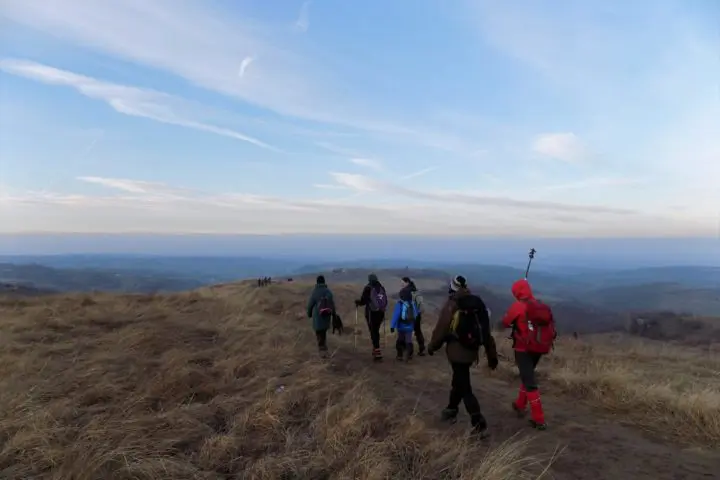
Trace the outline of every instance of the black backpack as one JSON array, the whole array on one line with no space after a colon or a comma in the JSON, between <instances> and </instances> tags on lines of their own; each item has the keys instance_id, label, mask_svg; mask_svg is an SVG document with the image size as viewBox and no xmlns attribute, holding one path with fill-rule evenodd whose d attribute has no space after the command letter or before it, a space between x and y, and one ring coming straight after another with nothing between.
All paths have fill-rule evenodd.
<instances>
[{"instance_id":1,"label":"black backpack","mask_svg":"<svg viewBox=\"0 0 720 480\"><path fill-rule=\"evenodd\" d=\"M318 313L321 318L325 318L331 316L333 312L332 304L326 293L318 300Z\"/></svg>"},{"instance_id":2,"label":"black backpack","mask_svg":"<svg viewBox=\"0 0 720 480\"><path fill-rule=\"evenodd\" d=\"M486 307L481 298L475 295L465 295L456 299L457 309L453 317L450 328L452 337L460 343L464 348L476 351L483 345L483 324L489 325L488 315Z\"/></svg>"}]
</instances>

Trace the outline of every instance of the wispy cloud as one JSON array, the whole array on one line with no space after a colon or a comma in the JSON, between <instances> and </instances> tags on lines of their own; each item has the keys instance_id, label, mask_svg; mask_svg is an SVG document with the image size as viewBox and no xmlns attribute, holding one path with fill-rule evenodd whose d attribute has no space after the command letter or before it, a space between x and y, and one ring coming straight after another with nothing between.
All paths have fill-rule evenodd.
<instances>
[{"instance_id":1,"label":"wispy cloud","mask_svg":"<svg viewBox=\"0 0 720 480\"><path fill-rule=\"evenodd\" d=\"M407 180L418 177L422 176L433 171L437 170L438 167L429 167L409 174L402 177L403 180Z\"/></svg>"},{"instance_id":2,"label":"wispy cloud","mask_svg":"<svg viewBox=\"0 0 720 480\"><path fill-rule=\"evenodd\" d=\"M583 144L575 134L571 133L548 133L536 136L532 145L532 149L535 153L555 159L570 163L576 163L582 161L586 155L586 150Z\"/></svg>"},{"instance_id":3,"label":"wispy cloud","mask_svg":"<svg viewBox=\"0 0 720 480\"><path fill-rule=\"evenodd\" d=\"M437 192L416 190L362 175L340 172L332 172L331 175L337 183L357 191L366 193L373 192L383 193L389 195L398 195L409 198L455 204L493 206L525 210L542 210L560 212L569 212L624 215L640 213L632 209L617 208L595 205L576 205L554 202L521 200L509 198L472 194L461 192Z\"/></svg>"},{"instance_id":4,"label":"wispy cloud","mask_svg":"<svg viewBox=\"0 0 720 480\"><path fill-rule=\"evenodd\" d=\"M368 168L373 170L380 171L384 171L384 167L382 163L378 160L373 159L369 158L353 158L349 161L356 165Z\"/></svg>"},{"instance_id":5,"label":"wispy cloud","mask_svg":"<svg viewBox=\"0 0 720 480\"><path fill-rule=\"evenodd\" d=\"M98 177L94 176L81 176L76 179L88 183L97 184L108 188L115 189L130 193L141 194L169 194L174 195L190 193L192 190L184 188L175 187L171 187L164 183L160 182L154 182L126 179Z\"/></svg>"},{"instance_id":6,"label":"wispy cloud","mask_svg":"<svg viewBox=\"0 0 720 480\"><path fill-rule=\"evenodd\" d=\"M648 180L641 178L617 177L593 177L573 182L551 185L547 185L540 187L543 190L550 191L573 190L600 187L610 187L634 185L644 184Z\"/></svg>"},{"instance_id":7,"label":"wispy cloud","mask_svg":"<svg viewBox=\"0 0 720 480\"><path fill-rule=\"evenodd\" d=\"M2 59L0 63L0 69L8 73L49 84L71 87L86 97L102 101L119 113L131 116L146 118L159 122L190 128L243 141L265 149L279 151L279 149L257 139L234 130L198 121L190 116L195 107L191 102L157 91L112 83L33 62L13 59Z\"/></svg>"},{"instance_id":8,"label":"wispy cloud","mask_svg":"<svg viewBox=\"0 0 720 480\"><path fill-rule=\"evenodd\" d=\"M83 217L83 223L75 223L74 232L221 233L344 233L355 232L361 224L363 233L444 234L455 235L460 231L466 234L522 235L585 235L589 232L604 234L656 234L660 232L702 232L706 226L680 218L654 218L650 216L635 215L632 222L607 212L575 208L566 211L554 204L537 202L542 208L533 208L533 202L519 202L508 199L493 199L443 192L418 195L409 190L400 193L413 202L392 201L352 203L336 198L306 200L245 193L214 193L174 187L161 182L99 177L81 177L85 180L120 191L115 195L62 194L44 191L13 193L0 191L0 219L22 216L28 220L23 223L24 231L67 232L67 226L74 218ZM372 192L374 196L387 194L387 189L399 190L398 186L381 182L362 176L338 173L335 178L354 189ZM7 231L12 222L2 221L0 231ZM448 202L462 205L462 209L448 209ZM244 221L237 223L239 213ZM528 215L535 221L528 223Z\"/></svg>"},{"instance_id":9,"label":"wispy cloud","mask_svg":"<svg viewBox=\"0 0 720 480\"><path fill-rule=\"evenodd\" d=\"M295 27L298 31L305 32L309 29L310 22L309 17L309 8L311 3L309 0L303 2L297 19L295 23Z\"/></svg>"},{"instance_id":10,"label":"wispy cloud","mask_svg":"<svg viewBox=\"0 0 720 480\"><path fill-rule=\"evenodd\" d=\"M241 79L245 74L247 69L250 65L253 62L254 58L250 56L248 56L243 59L241 63L238 75Z\"/></svg>"}]
</instances>

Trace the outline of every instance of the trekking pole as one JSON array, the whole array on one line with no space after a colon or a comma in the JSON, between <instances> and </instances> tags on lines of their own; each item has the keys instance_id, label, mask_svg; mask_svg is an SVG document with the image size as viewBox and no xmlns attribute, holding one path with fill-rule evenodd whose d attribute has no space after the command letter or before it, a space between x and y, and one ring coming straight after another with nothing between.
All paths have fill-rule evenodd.
<instances>
[{"instance_id":1,"label":"trekking pole","mask_svg":"<svg viewBox=\"0 0 720 480\"><path fill-rule=\"evenodd\" d=\"M528 255L529 257L529 259L525 274L525 279L527 280L531 263L534 258L536 251L534 248L531 248Z\"/></svg>"},{"instance_id":2,"label":"trekking pole","mask_svg":"<svg viewBox=\"0 0 720 480\"><path fill-rule=\"evenodd\" d=\"M357 333L358 325L358 309L356 305L355 314L355 325L353 330L354 342L354 349L356 352L357 348L357 339L358 331Z\"/></svg>"}]
</instances>

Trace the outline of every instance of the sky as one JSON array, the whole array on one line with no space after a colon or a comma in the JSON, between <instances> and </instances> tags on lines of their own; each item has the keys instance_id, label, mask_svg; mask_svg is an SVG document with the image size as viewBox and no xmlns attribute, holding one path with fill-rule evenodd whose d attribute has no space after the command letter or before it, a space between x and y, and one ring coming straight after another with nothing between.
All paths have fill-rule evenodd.
<instances>
[{"instance_id":1,"label":"sky","mask_svg":"<svg viewBox=\"0 0 720 480\"><path fill-rule=\"evenodd\" d=\"M307 1L219 0L0 0L0 232L152 233L488 235L558 237L709 237L718 235L720 207L720 3L713 0L458 1L424 0Z\"/></svg>"}]
</instances>

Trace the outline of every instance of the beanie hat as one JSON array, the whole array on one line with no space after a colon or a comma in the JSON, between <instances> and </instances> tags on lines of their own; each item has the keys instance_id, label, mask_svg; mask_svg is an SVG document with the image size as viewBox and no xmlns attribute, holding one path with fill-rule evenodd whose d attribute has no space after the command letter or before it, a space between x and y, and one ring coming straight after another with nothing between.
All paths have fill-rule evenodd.
<instances>
[{"instance_id":1,"label":"beanie hat","mask_svg":"<svg viewBox=\"0 0 720 480\"><path fill-rule=\"evenodd\" d=\"M460 275L457 275L451 280L449 288L450 292L456 292L462 288L467 288L466 278Z\"/></svg>"},{"instance_id":2,"label":"beanie hat","mask_svg":"<svg viewBox=\"0 0 720 480\"><path fill-rule=\"evenodd\" d=\"M318 275L316 279L316 284L320 285L326 283L325 278L323 275Z\"/></svg>"}]
</instances>

